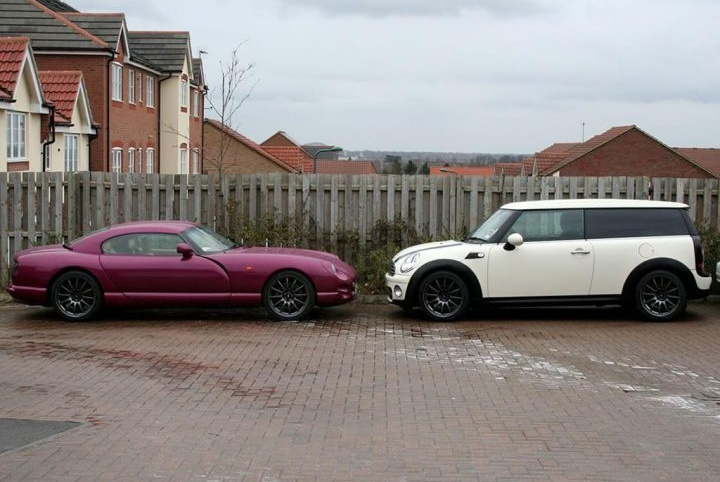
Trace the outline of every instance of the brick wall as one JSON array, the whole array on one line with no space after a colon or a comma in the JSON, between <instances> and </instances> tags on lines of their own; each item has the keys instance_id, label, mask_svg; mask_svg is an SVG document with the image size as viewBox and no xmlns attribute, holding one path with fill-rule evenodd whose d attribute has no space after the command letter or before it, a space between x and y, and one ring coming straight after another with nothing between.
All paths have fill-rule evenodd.
<instances>
[{"instance_id":1,"label":"brick wall","mask_svg":"<svg viewBox=\"0 0 720 482\"><path fill-rule=\"evenodd\" d=\"M560 169L560 176L638 176L688 178L711 178L710 174L692 164L675 152L669 149L661 143L638 130L633 129Z\"/></svg>"},{"instance_id":2,"label":"brick wall","mask_svg":"<svg viewBox=\"0 0 720 482\"><path fill-rule=\"evenodd\" d=\"M226 174L249 173L287 172L287 170L256 151L233 139L228 137L230 143L224 156L222 170ZM221 137L223 134L215 127L210 124L205 124L204 135L205 154L204 173L218 173L217 159L220 159Z\"/></svg>"},{"instance_id":3,"label":"brick wall","mask_svg":"<svg viewBox=\"0 0 720 482\"><path fill-rule=\"evenodd\" d=\"M45 55L44 55L36 53L35 57L39 70L78 70L82 72L87 90L94 123L99 125L97 138L91 142L90 165L90 170L106 170L108 149L107 144L107 111L106 107L108 99L108 57L98 56Z\"/></svg>"}]
</instances>

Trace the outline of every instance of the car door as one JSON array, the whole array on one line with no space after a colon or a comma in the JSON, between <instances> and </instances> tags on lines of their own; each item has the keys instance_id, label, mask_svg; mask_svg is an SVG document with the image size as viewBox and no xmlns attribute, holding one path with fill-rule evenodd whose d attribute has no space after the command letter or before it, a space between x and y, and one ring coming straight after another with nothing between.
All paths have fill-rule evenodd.
<instances>
[{"instance_id":1,"label":"car door","mask_svg":"<svg viewBox=\"0 0 720 482\"><path fill-rule=\"evenodd\" d=\"M583 210L535 210L522 213L508 231L502 242L492 247L488 257L488 278L484 296L491 298L522 297L561 297L588 296L590 289L594 265L594 254L591 243L584 239ZM507 236L513 233L518 233L523 236L524 243L516 247L506 244Z\"/></svg>"},{"instance_id":2,"label":"car door","mask_svg":"<svg viewBox=\"0 0 720 482\"><path fill-rule=\"evenodd\" d=\"M103 243L100 260L106 274L119 291L133 301L142 304L169 304L174 305L225 304L229 299L230 280L223 268L215 262L201 256L183 256L177 253L176 248L183 240L175 234L159 233L138 233L115 237Z\"/></svg>"}]
</instances>

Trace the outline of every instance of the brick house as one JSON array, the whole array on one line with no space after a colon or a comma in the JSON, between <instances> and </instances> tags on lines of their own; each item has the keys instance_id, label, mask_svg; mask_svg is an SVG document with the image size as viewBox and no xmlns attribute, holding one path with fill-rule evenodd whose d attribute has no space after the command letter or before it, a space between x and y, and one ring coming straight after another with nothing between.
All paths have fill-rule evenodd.
<instances>
[{"instance_id":1,"label":"brick house","mask_svg":"<svg viewBox=\"0 0 720 482\"><path fill-rule=\"evenodd\" d=\"M52 144L48 144L44 158L45 164L43 170L52 171L89 171L90 147L90 140L97 136L97 131L93 123L92 115L82 73L78 71L43 71L39 73L43 90L47 99L53 105L51 128L49 135Z\"/></svg>"},{"instance_id":2,"label":"brick house","mask_svg":"<svg viewBox=\"0 0 720 482\"><path fill-rule=\"evenodd\" d=\"M279 158L292 167L301 173L313 173L313 156L303 149L302 146L293 139L284 131L278 131L260 144L266 151Z\"/></svg>"},{"instance_id":3,"label":"brick house","mask_svg":"<svg viewBox=\"0 0 720 482\"><path fill-rule=\"evenodd\" d=\"M639 176L689 178L711 178L715 175L700 163L667 146L634 125L613 127L601 134L581 143L570 143L554 144L548 148L535 154L523 162L523 174L545 176Z\"/></svg>"},{"instance_id":4,"label":"brick house","mask_svg":"<svg viewBox=\"0 0 720 482\"><path fill-rule=\"evenodd\" d=\"M216 120L208 119L204 121L205 155L204 173L221 173L237 174L241 173L298 172L281 160L269 153L258 144L229 127Z\"/></svg>"},{"instance_id":5,"label":"brick house","mask_svg":"<svg viewBox=\"0 0 720 482\"><path fill-rule=\"evenodd\" d=\"M201 171L202 123L205 87L197 73L201 72L200 61L192 58L188 32L129 32L123 13L101 14L81 13L59 0L4 0L0 5L0 35L10 32L30 38L38 67L44 71L82 71L94 121L98 124L98 135L91 143L89 169L94 171L187 173Z\"/></svg>"}]
</instances>

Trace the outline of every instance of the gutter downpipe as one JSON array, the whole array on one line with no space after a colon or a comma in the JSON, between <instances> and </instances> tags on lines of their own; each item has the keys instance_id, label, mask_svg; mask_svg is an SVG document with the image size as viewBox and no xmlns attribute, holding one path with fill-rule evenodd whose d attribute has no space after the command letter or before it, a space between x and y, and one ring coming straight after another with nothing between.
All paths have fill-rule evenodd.
<instances>
[{"instance_id":1,"label":"gutter downpipe","mask_svg":"<svg viewBox=\"0 0 720 482\"><path fill-rule=\"evenodd\" d=\"M42 165L42 172L46 172L46 164L47 154L49 146L55 143L56 139L55 125L54 116L55 110L55 106L51 104L45 104L44 106L49 108L49 134L48 139L43 142L42 149L42 157L41 161Z\"/></svg>"}]
</instances>

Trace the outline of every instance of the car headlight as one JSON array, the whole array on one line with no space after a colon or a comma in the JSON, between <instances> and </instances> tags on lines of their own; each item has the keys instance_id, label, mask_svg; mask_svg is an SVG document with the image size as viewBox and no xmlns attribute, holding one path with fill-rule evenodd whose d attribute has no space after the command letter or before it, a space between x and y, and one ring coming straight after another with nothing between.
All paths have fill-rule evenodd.
<instances>
[{"instance_id":1,"label":"car headlight","mask_svg":"<svg viewBox=\"0 0 720 482\"><path fill-rule=\"evenodd\" d=\"M335 264L334 263L325 261L325 262L322 263L326 270L333 274L337 274L337 268Z\"/></svg>"},{"instance_id":2,"label":"car headlight","mask_svg":"<svg viewBox=\"0 0 720 482\"><path fill-rule=\"evenodd\" d=\"M400 264L400 272L405 273L409 272L416 268L419 263L421 258L420 253L414 253L403 258Z\"/></svg>"}]
</instances>

